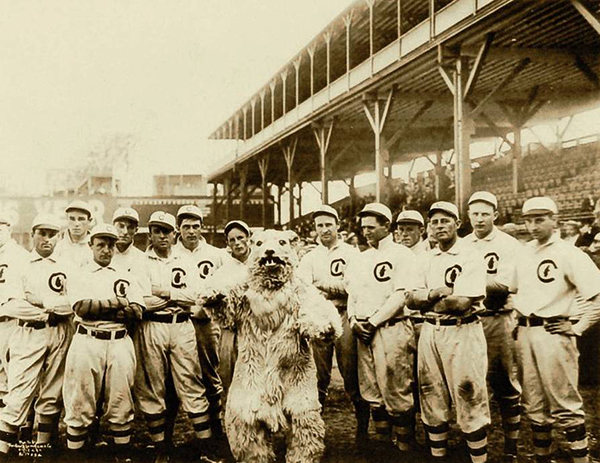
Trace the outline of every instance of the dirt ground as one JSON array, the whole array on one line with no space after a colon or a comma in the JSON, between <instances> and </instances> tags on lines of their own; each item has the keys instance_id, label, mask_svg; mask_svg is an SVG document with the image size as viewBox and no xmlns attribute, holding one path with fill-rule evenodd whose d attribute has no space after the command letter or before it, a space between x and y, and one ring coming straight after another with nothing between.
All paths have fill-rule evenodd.
<instances>
[{"instance_id":1,"label":"dirt ground","mask_svg":"<svg viewBox=\"0 0 600 463\"><path fill-rule=\"evenodd\" d=\"M421 447L405 455L387 444L376 441L372 423L370 430L371 441L366 452L359 454L353 451L354 429L354 419L352 405L344 393L339 373L334 375L324 415L327 430L326 439L326 452L322 463L369 463L432 462L425 444L425 437L422 427L418 425L417 438ZM588 431L593 462L600 463L600 405L598 401L597 388L586 387L582 389L586 407ZM198 462L199 458L193 447L193 434L186 418L180 416L177 422L174 441L175 447L171 463L185 463ZM490 456L488 461L500 463L503 437L500 425L500 417L494 403L492 405L492 425L488 435ZM149 437L143 424L136 430L133 440L133 462L153 462ZM449 463L465 463L470 461L457 428L453 427L451 435ZM531 436L528 425L524 423L519 446L519 463L534 462L531 447ZM560 436L555 436L554 460L558 463L571 461L564 448L564 439ZM95 463L110 461L108 445L96 447L92 460ZM277 462L285 462L285 448L282 440L277 440ZM59 461L72 461L62 457Z\"/></svg>"}]
</instances>

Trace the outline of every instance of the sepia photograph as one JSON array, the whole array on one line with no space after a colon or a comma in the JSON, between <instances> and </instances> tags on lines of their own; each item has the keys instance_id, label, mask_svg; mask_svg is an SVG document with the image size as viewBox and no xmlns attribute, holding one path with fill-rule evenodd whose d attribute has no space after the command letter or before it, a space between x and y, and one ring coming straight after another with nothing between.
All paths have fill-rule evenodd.
<instances>
[{"instance_id":1,"label":"sepia photograph","mask_svg":"<svg viewBox=\"0 0 600 463\"><path fill-rule=\"evenodd\" d=\"M0 463L600 463L600 0L63 0L0 0L0 294Z\"/></svg>"}]
</instances>

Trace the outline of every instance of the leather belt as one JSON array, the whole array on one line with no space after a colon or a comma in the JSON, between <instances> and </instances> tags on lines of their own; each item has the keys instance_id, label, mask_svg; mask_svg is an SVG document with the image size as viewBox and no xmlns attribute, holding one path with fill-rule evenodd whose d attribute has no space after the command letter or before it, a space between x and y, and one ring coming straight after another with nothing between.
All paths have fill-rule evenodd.
<instances>
[{"instance_id":1,"label":"leather belt","mask_svg":"<svg viewBox=\"0 0 600 463\"><path fill-rule=\"evenodd\" d=\"M569 318L561 316L544 318L542 317L531 317L519 316L517 319L517 325L525 327L533 327L542 326L549 322L558 321L565 321Z\"/></svg>"},{"instance_id":2,"label":"leather belt","mask_svg":"<svg viewBox=\"0 0 600 463\"><path fill-rule=\"evenodd\" d=\"M0 319L0 323L12 320L12 318L7 316L1 316Z\"/></svg>"},{"instance_id":3,"label":"leather belt","mask_svg":"<svg viewBox=\"0 0 600 463\"><path fill-rule=\"evenodd\" d=\"M90 328L80 324L77 328L77 333L90 336L102 340L116 340L124 338L127 334L127 329L113 330L101 330Z\"/></svg>"},{"instance_id":4,"label":"leather belt","mask_svg":"<svg viewBox=\"0 0 600 463\"><path fill-rule=\"evenodd\" d=\"M48 326L46 322L42 321L30 321L18 320L18 324L20 327L24 327L31 328L37 330L43 329L47 327Z\"/></svg>"},{"instance_id":5,"label":"leather belt","mask_svg":"<svg viewBox=\"0 0 600 463\"><path fill-rule=\"evenodd\" d=\"M494 317L502 315L510 314L513 310L505 310L501 311L484 311L478 314L481 317Z\"/></svg>"},{"instance_id":6,"label":"leather belt","mask_svg":"<svg viewBox=\"0 0 600 463\"><path fill-rule=\"evenodd\" d=\"M186 312L182 312L174 314L162 314L150 312L145 312L143 316L144 320L162 323L181 323L186 321L190 319L190 314Z\"/></svg>"},{"instance_id":7,"label":"leather belt","mask_svg":"<svg viewBox=\"0 0 600 463\"><path fill-rule=\"evenodd\" d=\"M407 319L407 317L396 317L387 321L384 325L390 327L395 325L398 323L403 321Z\"/></svg>"},{"instance_id":8,"label":"leather belt","mask_svg":"<svg viewBox=\"0 0 600 463\"><path fill-rule=\"evenodd\" d=\"M471 323L479 320L479 316L473 314L466 317L460 318L451 318L447 319L426 317L425 320L427 323L438 326L458 326Z\"/></svg>"}]
</instances>

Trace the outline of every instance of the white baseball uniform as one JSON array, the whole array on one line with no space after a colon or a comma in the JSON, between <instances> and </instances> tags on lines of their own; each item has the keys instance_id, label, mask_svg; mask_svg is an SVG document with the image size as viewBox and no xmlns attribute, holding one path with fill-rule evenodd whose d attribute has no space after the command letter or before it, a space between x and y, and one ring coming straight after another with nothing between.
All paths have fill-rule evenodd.
<instances>
[{"instance_id":1,"label":"white baseball uniform","mask_svg":"<svg viewBox=\"0 0 600 463\"><path fill-rule=\"evenodd\" d=\"M537 241L529 242L517 262L513 289L517 291L514 302L518 315L517 355L521 384L523 388L522 399L524 411L532 423L534 438L534 451L538 457L549 457L551 442L551 428L553 423L566 432L574 462L587 462L587 442L582 399L578 389L578 351L575 337L561 334L553 334L546 330L546 325L553 320L568 320L581 310L575 298L578 293L584 300L590 300L600 293L600 273L590 258L579 249L563 241L556 232L545 244L539 245ZM575 333L580 334L600 317L599 306L589 304L587 311L580 313L581 317L573 327Z\"/></svg>"},{"instance_id":2,"label":"white baseball uniform","mask_svg":"<svg viewBox=\"0 0 600 463\"><path fill-rule=\"evenodd\" d=\"M190 259L177 257L173 251L168 258L160 258L152 248L147 251L147 273L153 289L168 293L168 299L154 295L146 298L148 308L143 321L137 328L135 338L138 357L138 367L136 375L136 397L140 411L144 413L148 422L151 438L156 443L164 443L166 410L165 395L165 382L170 369L175 389L183 408L188 414L193 424L197 438L204 439L211 437L209 418L209 406L202 378L194 329L190 316L190 307L194 305L201 283L197 268Z\"/></svg>"},{"instance_id":3,"label":"white baseball uniform","mask_svg":"<svg viewBox=\"0 0 600 463\"><path fill-rule=\"evenodd\" d=\"M35 406L38 425L38 443L49 443L51 431L57 431L59 417L62 410L62 390L66 355L72 336L71 316L73 312L66 291L66 280L69 273L69 266L64 262L57 262L52 255L45 259L34 250L30 255L29 265L25 268L22 278L4 309L6 313L17 321L17 326L9 341L10 367L8 371L8 392L5 398L5 407L0 410L0 429L4 431L0 440L0 451L6 452L5 445L16 441L19 428L25 424L33 402L37 395Z\"/></svg>"},{"instance_id":4,"label":"white baseball uniform","mask_svg":"<svg viewBox=\"0 0 600 463\"><path fill-rule=\"evenodd\" d=\"M77 328L67 355L65 377L63 390L68 449L76 450L82 448L86 440L88 427L93 423L96 415L96 406L103 392L104 415L108 422L116 445L128 444L131 434L131 423L134 417L132 388L134 383L136 360L133 342L128 333L128 324L140 320L145 304L138 286L132 283L129 273L115 268L111 265L103 267L93 261L76 271L68 283L68 289L74 311Z\"/></svg>"},{"instance_id":5,"label":"white baseball uniform","mask_svg":"<svg viewBox=\"0 0 600 463\"><path fill-rule=\"evenodd\" d=\"M93 259L92 253L89 244L89 237L86 237L81 241L77 243L72 241L71 237L68 230L66 230L62 239L57 242L53 253L56 257L57 260L64 260L71 263L76 267L80 267L92 261Z\"/></svg>"},{"instance_id":6,"label":"white baseball uniform","mask_svg":"<svg viewBox=\"0 0 600 463\"><path fill-rule=\"evenodd\" d=\"M414 425L413 372L413 361L415 349L414 331L404 307L399 307L395 315L389 316L380 310L388 299L394 292L408 290L414 288L414 278L412 272L415 266L415 260L412 252L402 245L394 243L391 234L379 241L378 248L368 248L350 263L346 273L348 293L348 315L351 326L354 318L358 321L367 320L377 328L370 344L365 344L362 340L358 339L358 374L361 396L371 404L373 420L378 434L389 435L391 426L392 435L401 449L408 445Z\"/></svg>"}]
</instances>

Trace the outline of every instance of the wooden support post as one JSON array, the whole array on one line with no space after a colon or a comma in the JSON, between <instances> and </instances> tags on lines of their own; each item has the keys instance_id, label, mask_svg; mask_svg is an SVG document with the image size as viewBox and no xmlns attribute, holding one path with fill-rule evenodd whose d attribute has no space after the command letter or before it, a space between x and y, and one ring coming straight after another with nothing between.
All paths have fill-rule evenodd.
<instances>
[{"instance_id":1,"label":"wooden support post","mask_svg":"<svg viewBox=\"0 0 600 463\"><path fill-rule=\"evenodd\" d=\"M231 190L231 179L229 175L224 178L224 190L226 202L225 203L225 221L228 222L231 220L230 217L232 205Z\"/></svg>"},{"instance_id":2,"label":"wooden support post","mask_svg":"<svg viewBox=\"0 0 600 463\"><path fill-rule=\"evenodd\" d=\"M251 118L251 122L252 126L251 131L251 136L252 138L255 134L255 112L256 102L257 102L256 98L253 98L251 101L251 112L252 110Z\"/></svg>"},{"instance_id":3,"label":"wooden support post","mask_svg":"<svg viewBox=\"0 0 600 463\"><path fill-rule=\"evenodd\" d=\"M303 182L301 179L298 183L298 196L297 200L298 208L298 217L302 218L302 190Z\"/></svg>"},{"instance_id":4,"label":"wooden support post","mask_svg":"<svg viewBox=\"0 0 600 463\"><path fill-rule=\"evenodd\" d=\"M385 183L383 172L384 164L381 149L381 137L390 108L392 103L395 87L392 87L385 99L380 99L376 92L363 95L363 108L366 116L373 131L375 140L375 156L376 178L376 201L381 203L384 199L384 192L383 190Z\"/></svg>"},{"instance_id":5,"label":"wooden support post","mask_svg":"<svg viewBox=\"0 0 600 463\"><path fill-rule=\"evenodd\" d=\"M282 217L282 196L283 188L281 184L277 185L278 194L277 205L277 222L281 227Z\"/></svg>"},{"instance_id":6,"label":"wooden support post","mask_svg":"<svg viewBox=\"0 0 600 463\"><path fill-rule=\"evenodd\" d=\"M261 176L262 205L262 225L265 230L267 227L267 209L268 205L267 184L267 176L268 170L269 154L265 154L258 158L258 165Z\"/></svg>"},{"instance_id":7,"label":"wooden support post","mask_svg":"<svg viewBox=\"0 0 600 463\"><path fill-rule=\"evenodd\" d=\"M314 56L316 49L316 44L312 43L307 49L308 55L309 53L310 71L310 96L312 97L314 94Z\"/></svg>"},{"instance_id":8,"label":"wooden support post","mask_svg":"<svg viewBox=\"0 0 600 463\"><path fill-rule=\"evenodd\" d=\"M583 17L594 30L600 35L600 19L596 17L596 15L588 9L588 7L583 4L578 0L571 0L571 3L574 7Z\"/></svg>"},{"instance_id":9,"label":"wooden support post","mask_svg":"<svg viewBox=\"0 0 600 463\"><path fill-rule=\"evenodd\" d=\"M456 154L456 176L455 185L456 197L455 195L456 204L461 212L461 217L466 217L467 207L467 203L471 190L470 140L473 129L473 122L470 113L470 108L466 103L464 97L464 91L469 75L469 66L467 58L463 57L458 57L455 62L454 77L454 86L455 90L454 99L454 142Z\"/></svg>"},{"instance_id":10,"label":"wooden support post","mask_svg":"<svg viewBox=\"0 0 600 463\"><path fill-rule=\"evenodd\" d=\"M293 192L294 188L293 169L294 158L298 139L294 138L289 144L282 146L282 149L287 169L287 177L289 197L289 222L288 228L291 229L293 225L294 217L294 196Z\"/></svg>"},{"instance_id":11,"label":"wooden support post","mask_svg":"<svg viewBox=\"0 0 600 463\"><path fill-rule=\"evenodd\" d=\"M343 18L346 28L346 73L349 85L350 79L351 59L351 49L350 45L351 35L351 28L353 13L353 9Z\"/></svg>"},{"instance_id":12,"label":"wooden support post","mask_svg":"<svg viewBox=\"0 0 600 463\"><path fill-rule=\"evenodd\" d=\"M271 124L274 123L275 119L275 98L276 80L272 80L269 85L271 94Z\"/></svg>"},{"instance_id":13,"label":"wooden support post","mask_svg":"<svg viewBox=\"0 0 600 463\"><path fill-rule=\"evenodd\" d=\"M247 193L247 184L248 164L242 164L237 168L239 169L240 189L240 216L241 220L246 220Z\"/></svg>"},{"instance_id":14,"label":"wooden support post","mask_svg":"<svg viewBox=\"0 0 600 463\"><path fill-rule=\"evenodd\" d=\"M328 204L329 200L328 189L328 184L330 175L329 170L329 164L327 158L327 152L329 147L334 121L332 119L324 123L313 125L313 130L319 150L320 155L321 191L321 198L322 204Z\"/></svg>"},{"instance_id":15,"label":"wooden support post","mask_svg":"<svg viewBox=\"0 0 600 463\"><path fill-rule=\"evenodd\" d=\"M282 71L280 75L282 80L282 97L283 95L282 105L283 115L285 115L286 111L286 89L287 73L287 69L283 71Z\"/></svg>"},{"instance_id":16,"label":"wooden support post","mask_svg":"<svg viewBox=\"0 0 600 463\"><path fill-rule=\"evenodd\" d=\"M243 110L243 138L245 141L248 137L247 136L247 105Z\"/></svg>"},{"instance_id":17,"label":"wooden support post","mask_svg":"<svg viewBox=\"0 0 600 463\"><path fill-rule=\"evenodd\" d=\"M218 206L218 182L213 183L213 194L212 215L213 235L212 239L214 245L216 237L218 228L219 217Z\"/></svg>"},{"instance_id":18,"label":"wooden support post","mask_svg":"<svg viewBox=\"0 0 600 463\"><path fill-rule=\"evenodd\" d=\"M261 107L261 131L264 129L265 125L265 112L264 108L265 102L266 90L263 88L260 93Z\"/></svg>"},{"instance_id":19,"label":"wooden support post","mask_svg":"<svg viewBox=\"0 0 600 463\"><path fill-rule=\"evenodd\" d=\"M296 108L299 104L299 95L300 75L299 77L301 63L302 61L302 55L299 55L293 62L295 70L295 106Z\"/></svg>"}]
</instances>

